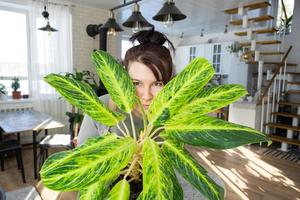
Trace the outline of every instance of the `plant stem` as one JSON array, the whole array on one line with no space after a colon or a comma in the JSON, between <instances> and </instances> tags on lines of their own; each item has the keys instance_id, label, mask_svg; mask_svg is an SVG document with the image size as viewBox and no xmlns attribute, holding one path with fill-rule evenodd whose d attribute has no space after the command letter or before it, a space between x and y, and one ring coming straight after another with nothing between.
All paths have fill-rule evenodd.
<instances>
[{"instance_id":1,"label":"plant stem","mask_svg":"<svg viewBox=\"0 0 300 200\"><path fill-rule=\"evenodd\" d=\"M117 127L123 135L125 137L128 135L122 130L124 129L120 129L122 128L118 125L120 124L117 124Z\"/></svg>"},{"instance_id":2,"label":"plant stem","mask_svg":"<svg viewBox=\"0 0 300 200\"><path fill-rule=\"evenodd\" d=\"M128 175L129 175L135 164L138 160L139 158L140 157L136 156L135 157L127 171L127 172L124 177L124 179L126 179Z\"/></svg>"},{"instance_id":3,"label":"plant stem","mask_svg":"<svg viewBox=\"0 0 300 200\"><path fill-rule=\"evenodd\" d=\"M131 113L129 113L131 122L132 129L133 135L133 137L136 141L137 139L137 137L134 123L133 118Z\"/></svg>"},{"instance_id":4,"label":"plant stem","mask_svg":"<svg viewBox=\"0 0 300 200\"><path fill-rule=\"evenodd\" d=\"M154 135L155 137L155 134L162 130L164 130L164 127L160 127L158 128L149 135L149 136L151 139Z\"/></svg>"},{"instance_id":5,"label":"plant stem","mask_svg":"<svg viewBox=\"0 0 300 200\"><path fill-rule=\"evenodd\" d=\"M130 132L129 132L128 128L124 122L123 120L122 123L128 136L130 136Z\"/></svg>"}]
</instances>

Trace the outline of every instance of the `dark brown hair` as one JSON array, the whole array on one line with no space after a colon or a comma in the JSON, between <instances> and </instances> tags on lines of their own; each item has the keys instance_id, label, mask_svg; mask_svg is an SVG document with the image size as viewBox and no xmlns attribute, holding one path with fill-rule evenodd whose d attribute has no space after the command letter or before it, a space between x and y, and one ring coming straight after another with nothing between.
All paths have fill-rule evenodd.
<instances>
[{"instance_id":1,"label":"dark brown hair","mask_svg":"<svg viewBox=\"0 0 300 200\"><path fill-rule=\"evenodd\" d=\"M162 45L167 41L172 50L174 51L174 47L172 43L168 39L165 35L157 31L154 31L154 28L150 30L141 31L134 34L129 40L133 43L137 40L140 44L131 48L126 52L123 64L128 71L129 62L135 61L140 62L146 65L153 73L156 79L163 82L165 84L171 80L173 73L173 65L170 50L166 47Z\"/></svg>"}]
</instances>

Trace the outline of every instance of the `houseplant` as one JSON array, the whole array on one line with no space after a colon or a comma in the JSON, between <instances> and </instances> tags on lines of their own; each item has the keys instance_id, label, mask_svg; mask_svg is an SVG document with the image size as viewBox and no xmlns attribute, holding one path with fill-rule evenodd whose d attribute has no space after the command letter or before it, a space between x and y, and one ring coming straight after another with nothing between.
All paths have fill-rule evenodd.
<instances>
[{"instance_id":1,"label":"houseplant","mask_svg":"<svg viewBox=\"0 0 300 200\"><path fill-rule=\"evenodd\" d=\"M54 87L64 97L73 105L78 107L92 118L104 125L111 126L117 125L123 134L123 137L108 132L102 136L89 139L82 145L72 150L57 153L50 156L44 164L40 172L41 178L45 186L53 190L66 191L79 190L80 199L130 199L130 184L142 181L142 190L137 199L183 199L183 193L174 172L174 168L198 190L210 199L224 199L224 189L215 183L207 174L206 170L196 162L185 149L184 144L199 146L216 149L222 149L233 148L244 144L255 143L267 140L265 135L253 129L206 116L205 114L223 107L236 100L247 93L243 87L235 84L210 87L206 90L202 89L214 74L213 68L206 59L200 58L194 59L182 72L169 82L153 100L147 112L143 114L144 128L140 133L135 132L134 125L131 112L136 104L141 105L135 94L135 89L129 75L117 61L107 53L102 51L93 52L93 58L98 74L121 112L112 111L98 99L91 87L87 84L76 81L60 75L54 74L47 75L44 80ZM127 128L122 122L127 115L132 120L133 133L129 133Z\"/></svg>"},{"instance_id":2,"label":"houseplant","mask_svg":"<svg viewBox=\"0 0 300 200\"><path fill-rule=\"evenodd\" d=\"M19 78L15 77L12 79L12 81L11 88L13 89L12 93L12 97L15 99L17 99L21 98L21 91L17 91L20 87Z\"/></svg>"},{"instance_id":3,"label":"houseplant","mask_svg":"<svg viewBox=\"0 0 300 200\"><path fill-rule=\"evenodd\" d=\"M99 88L99 86L96 81L95 76L93 73L88 70L79 71L75 69L73 74L69 72L64 75L64 76L68 78L72 79L79 82L86 83L96 92ZM66 114L69 118L69 121L73 121L74 125L74 136L76 137L80 127L81 123L83 119L83 114L81 110L72 105L72 109L71 112L66 112Z\"/></svg>"},{"instance_id":4,"label":"houseplant","mask_svg":"<svg viewBox=\"0 0 300 200\"><path fill-rule=\"evenodd\" d=\"M6 95L6 88L1 82L0 84L0 100L5 100L6 98L5 99Z\"/></svg>"},{"instance_id":5,"label":"houseplant","mask_svg":"<svg viewBox=\"0 0 300 200\"><path fill-rule=\"evenodd\" d=\"M242 46L239 42L235 42L230 45L226 47L227 51L230 53L235 53L233 54L237 57L241 55L240 54L243 52L243 48Z\"/></svg>"}]
</instances>

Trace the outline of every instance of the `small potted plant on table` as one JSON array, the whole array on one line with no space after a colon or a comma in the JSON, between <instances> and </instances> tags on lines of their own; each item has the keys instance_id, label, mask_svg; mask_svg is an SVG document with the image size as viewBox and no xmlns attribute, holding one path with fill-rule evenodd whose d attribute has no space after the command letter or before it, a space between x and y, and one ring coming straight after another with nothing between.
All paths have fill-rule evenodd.
<instances>
[{"instance_id":1,"label":"small potted plant on table","mask_svg":"<svg viewBox=\"0 0 300 200\"><path fill-rule=\"evenodd\" d=\"M19 78L15 77L12 79L12 81L11 88L13 89L12 94L13 99L20 99L21 97L21 91L17 91L20 87Z\"/></svg>"}]
</instances>

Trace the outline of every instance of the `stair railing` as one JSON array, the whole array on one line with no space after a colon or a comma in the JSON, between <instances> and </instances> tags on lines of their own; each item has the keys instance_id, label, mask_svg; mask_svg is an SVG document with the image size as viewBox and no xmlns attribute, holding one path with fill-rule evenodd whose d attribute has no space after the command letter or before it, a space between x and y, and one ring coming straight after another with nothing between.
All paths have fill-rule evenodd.
<instances>
[{"instance_id":1,"label":"stair railing","mask_svg":"<svg viewBox=\"0 0 300 200\"><path fill-rule=\"evenodd\" d=\"M266 131L264 130L264 126L266 122L275 121L275 117L271 114L274 112L278 110L278 103L280 100L282 94L286 89L286 79L287 57L292 49L291 45L281 60L281 62L278 66L273 74L272 78L269 81L270 75L271 77L271 73L268 69L267 76L267 80L269 80L268 85L262 91L262 92L257 101L257 105L261 105L262 107L261 112L260 127L260 131L264 132L269 133L269 128L267 127ZM265 104L267 104L266 107L265 109Z\"/></svg>"}]
</instances>

